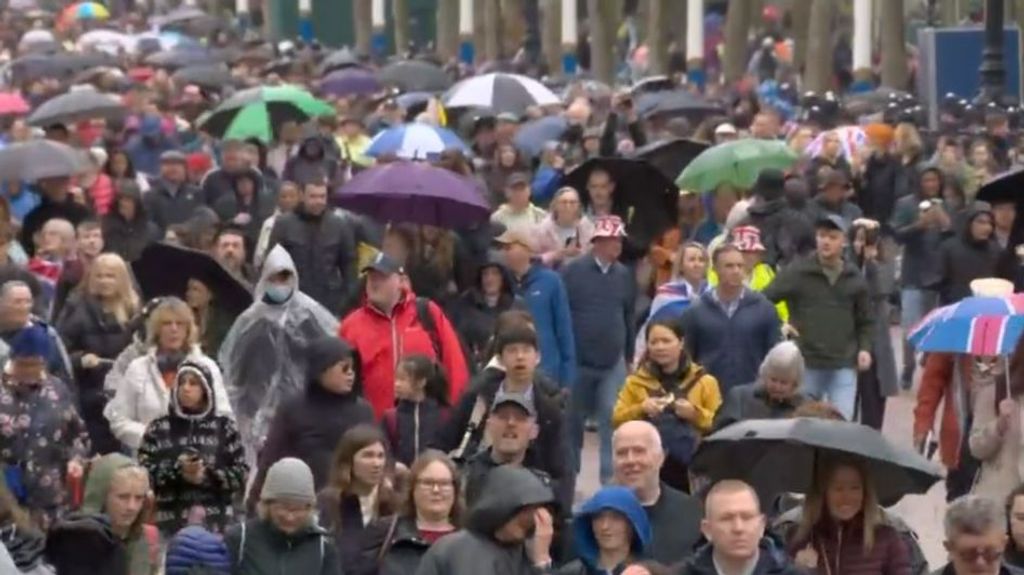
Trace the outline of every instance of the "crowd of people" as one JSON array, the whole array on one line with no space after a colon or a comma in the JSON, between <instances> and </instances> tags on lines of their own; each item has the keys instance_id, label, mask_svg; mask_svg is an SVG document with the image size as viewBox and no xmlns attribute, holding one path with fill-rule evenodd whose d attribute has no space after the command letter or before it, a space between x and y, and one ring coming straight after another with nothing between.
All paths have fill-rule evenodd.
<instances>
[{"instance_id":1,"label":"crowd of people","mask_svg":"<svg viewBox=\"0 0 1024 575\"><path fill-rule=\"evenodd\" d=\"M1006 356L916 352L907 340L898 366L890 326L905 334L934 308L974 295L1006 296L1024 285L1024 227L1014 197L977 200L982 185L1017 163L1017 117L998 107L976 114L948 101L941 135L923 130L901 96L870 118L857 118L830 93L781 106L758 89L718 93L715 107L673 117L639 111L633 90L594 91L593 83L570 81L562 103L503 110L440 110L436 99L420 108L391 91L338 96L318 79L334 56L318 46L275 46L225 33L207 39L220 50L237 49L224 87L199 86L123 48L85 89L52 71L35 76L14 65L9 86L28 108L1 114L0 201L0 573L137 575L314 573L326 575L600 574L793 575L801 573L919 575L930 571L915 532L879 499L871 466L862 458L832 454L815 463L807 493L765 493L739 479L702 476L690 467L705 438L744 421L810 418L854 422L880 431L888 398L916 387L913 443L925 452L936 449L946 470L945 543L948 575L1004 575L1024 571L1023 342ZM725 180L707 189L671 189L670 205L658 214L634 198L658 192L621 174L615 162L642 164L635 151L682 142L708 148L772 140L793 157L786 169L761 168L745 187ZM346 202L351 181L410 161L469 181L488 215L444 226L393 213L375 216ZM308 89L331 111L284 119L267 112L268 138L230 135L201 115L231 100L229 85ZM423 157L371 153L373 135L417 124L442 129L449 114L460 144ZM69 145L83 161L71 174L13 178L3 155L44 143ZM119 94L119 116L36 123L30 119L55 98L95 90ZM32 32L72 45L93 25L74 21L51 32L36 20L5 10L0 23L16 57L33 59ZM544 119L565 126L533 149L521 137ZM589 432L597 451L595 479L583 475ZM372 74L377 64L357 58L343 65Z\"/></svg>"}]
</instances>

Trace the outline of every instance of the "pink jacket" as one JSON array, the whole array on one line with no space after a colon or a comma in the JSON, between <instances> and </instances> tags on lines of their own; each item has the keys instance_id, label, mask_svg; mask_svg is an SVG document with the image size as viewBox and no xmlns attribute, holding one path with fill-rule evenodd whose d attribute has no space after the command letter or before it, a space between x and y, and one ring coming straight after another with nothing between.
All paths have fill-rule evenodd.
<instances>
[{"instance_id":1,"label":"pink jacket","mask_svg":"<svg viewBox=\"0 0 1024 575\"><path fill-rule=\"evenodd\" d=\"M560 260L560 250L565 247L565 243L560 238L558 227L553 220L553 216L549 215L535 228L535 251L539 254L543 264L553 268L566 262ZM583 254L589 250L595 227L588 217L582 216L576 226L576 238Z\"/></svg>"}]
</instances>

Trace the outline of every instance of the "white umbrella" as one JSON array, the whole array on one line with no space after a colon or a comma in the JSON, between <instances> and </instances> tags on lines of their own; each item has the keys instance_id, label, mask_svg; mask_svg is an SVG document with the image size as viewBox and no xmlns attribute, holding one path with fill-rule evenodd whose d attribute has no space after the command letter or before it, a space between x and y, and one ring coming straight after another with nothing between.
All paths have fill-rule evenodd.
<instances>
[{"instance_id":1,"label":"white umbrella","mask_svg":"<svg viewBox=\"0 0 1024 575\"><path fill-rule=\"evenodd\" d=\"M97 29L84 33L78 40L76 44L77 48L82 51L93 49L101 50L116 55L122 50L127 51L131 50L134 46L134 41L132 37L126 34L112 30L102 29Z\"/></svg>"},{"instance_id":2,"label":"white umbrella","mask_svg":"<svg viewBox=\"0 0 1024 575\"><path fill-rule=\"evenodd\" d=\"M33 29L24 34L19 41L18 46L19 51L24 51L26 48L35 44L43 44L56 43L56 40L53 34L49 30L43 29Z\"/></svg>"},{"instance_id":3,"label":"white umbrella","mask_svg":"<svg viewBox=\"0 0 1024 575\"><path fill-rule=\"evenodd\" d=\"M522 75L502 73L492 73L466 79L453 86L445 95L443 100L445 105L450 108L467 107L480 107L491 108L497 113L506 112L521 115L531 106L561 105L559 97L538 81Z\"/></svg>"}]
</instances>

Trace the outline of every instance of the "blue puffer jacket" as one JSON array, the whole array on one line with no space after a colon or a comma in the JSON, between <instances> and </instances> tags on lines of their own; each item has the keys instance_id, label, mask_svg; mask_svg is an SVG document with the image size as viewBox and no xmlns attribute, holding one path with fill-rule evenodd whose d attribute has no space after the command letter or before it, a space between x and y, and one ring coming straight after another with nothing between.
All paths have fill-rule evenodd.
<instances>
[{"instance_id":1,"label":"blue puffer jacket","mask_svg":"<svg viewBox=\"0 0 1024 575\"><path fill-rule=\"evenodd\" d=\"M516 289L518 295L525 301L534 321L539 341L541 357L541 370L549 377L557 381L562 388L570 386L575 382L576 354L572 320L566 290L558 274L538 263L534 263L524 276L517 282Z\"/></svg>"},{"instance_id":2,"label":"blue puffer jacket","mask_svg":"<svg viewBox=\"0 0 1024 575\"><path fill-rule=\"evenodd\" d=\"M646 512L631 489L613 486L603 488L582 506L573 521L573 532L575 552L586 567L586 573L602 573L598 563L599 555L599 548L593 532L592 522L595 517L604 511L615 511L626 517L630 522L633 532L632 553L633 557L644 557L652 539L652 530Z\"/></svg>"},{"instance_id":3,"label":"blue puffer jacket","mask_svg":"<svg viewBox=\"0 0 1024 575\"><path fill-rule=\"evenodd\" d=\"M181 530L171 539L166 553L165 568L166 575L187 575L197 569L204 568L204 573L228 575L231 571L231 560L224 542L221 537L198 526L190 526Z\"/></svg>"}]
</instances>

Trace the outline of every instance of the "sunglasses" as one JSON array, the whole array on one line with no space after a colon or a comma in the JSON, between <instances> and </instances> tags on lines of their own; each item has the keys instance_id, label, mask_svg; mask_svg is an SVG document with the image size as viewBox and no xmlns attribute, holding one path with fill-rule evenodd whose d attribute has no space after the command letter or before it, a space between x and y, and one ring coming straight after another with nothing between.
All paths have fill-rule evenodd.
<instances>
[{"instance_id":1,"label":"sunglasses","mask_svg":"<svg viewBox=\"0 0 1024 575\"><path fill-rule=\"evenodd\" d=\"M954 548L951 551L957 558L966 563L974 564L981 560L986 564L992 564L1000 561L1004 554L1003 550L994 548L974 548L958 549Z\"/></svg>"}]
</instances>

